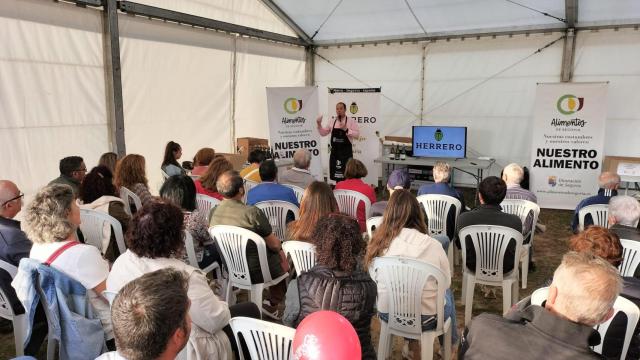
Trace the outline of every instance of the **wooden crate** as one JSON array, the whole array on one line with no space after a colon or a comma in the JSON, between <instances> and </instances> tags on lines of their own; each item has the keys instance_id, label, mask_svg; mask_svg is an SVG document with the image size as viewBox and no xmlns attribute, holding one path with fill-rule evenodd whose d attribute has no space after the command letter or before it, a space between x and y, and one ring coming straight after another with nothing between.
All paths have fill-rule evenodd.
<instances>
[{"instance_id":1,"label":"wooden crate","mask_svg":"<svg viewBox=\"0 0 640 360\"><path fill-rule=\"evenodd\" d=\"M257 148L265 148L269 146L269 143L267 139L256 138L246 137L241 138L237 138L236 142L237 148L237 152L240 154L248 155L251 151Z\"/></svg>"}]
</instances>

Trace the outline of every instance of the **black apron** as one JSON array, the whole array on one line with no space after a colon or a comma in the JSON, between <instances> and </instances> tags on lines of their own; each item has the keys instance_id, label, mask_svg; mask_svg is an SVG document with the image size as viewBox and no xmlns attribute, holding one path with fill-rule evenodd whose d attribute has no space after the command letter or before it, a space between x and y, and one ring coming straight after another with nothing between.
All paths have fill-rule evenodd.
<instances>
[{"instance_id":1,"label":"black apron","mask_svg":"<svg viewBox=\"0 0 640 360\"><path fill-rule=\"evenodd\" d=\"M335 119L333 125L331 136L331 152L329 162L330 160L330 179L336 181L336 182L344 180L344 173L347 161L353 157L352 145L347 135L347 131L334 127L338 119ZM346 115L344 120L347 121Z\"/></svg>"}]
</instances>

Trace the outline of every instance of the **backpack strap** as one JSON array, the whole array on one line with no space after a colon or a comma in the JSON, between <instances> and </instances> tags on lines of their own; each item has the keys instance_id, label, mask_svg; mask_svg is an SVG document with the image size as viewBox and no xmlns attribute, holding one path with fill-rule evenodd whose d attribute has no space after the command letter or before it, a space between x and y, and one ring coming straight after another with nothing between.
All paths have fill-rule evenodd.
<instances>
[{"instance_id":1,"label":"backpack strap","mask_svg":"<svg viewBox=\"0 0 640 360\"><path fill-rule=\"evenodd\" d=\"M77 241L70 241L56 250L54 253L52 253L49 257L43 264L47 266L50 266L63 252L72 247L81 244Z\"/></svg>"}]
</instances>

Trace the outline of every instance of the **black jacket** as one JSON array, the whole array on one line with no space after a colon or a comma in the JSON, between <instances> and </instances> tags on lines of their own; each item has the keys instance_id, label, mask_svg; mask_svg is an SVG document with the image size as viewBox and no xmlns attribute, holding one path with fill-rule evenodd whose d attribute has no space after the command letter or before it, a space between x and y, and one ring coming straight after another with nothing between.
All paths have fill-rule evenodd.
<instances>
[{"instance_id":1,"label":"black jacket","mask_svg":"<svg viewBox=\"0 0 640 360\"><path fill-rule=\"evenodd\" d=\"M547 360L584 359L601 359L600 355L592 351L589 347L600 343L599 333L591 327L572 322L561 318L539 306L532 305L522 310L513 310L503 317L493 314L484 313L474 318L469 327L464 333L458 359L511 359L526 360L543 359Z\"/></svg>"},{"instance_id":2,"label":"black jacket","mask_svg":"<svg viewBox=\"0 0 640 360\"><path fill-rule=\"evenodd\" d=\"M319 310L331 310L337 312L349 320L354 327L358 335L362 349L362 359L375 359L376 356L371 339L371 319L375 312L374 308L377 294L377 286L367 273L360 271L348 274L330 269L321 265L317 265L309 271L302 274L298 278L298 286L300 301L300 313L296 325L308 315Z\"/></svg>"},{"instance_id":3,"label":"black jacket","mask_svg":"<svg viewBox=\"0 0 640 360\"><path fill-rule=\"evenodd\" d=\"M25 233L21 229L20 222L9 218L0 217L0 259L17 267L21 259L29 256L32 245L32 242L27 238ZM11 284L12 280L11 276L5 271L0 269L0 286L8 297L13 310L17 314L23 314L24 310Z\"/></svg>"}]
</instances>

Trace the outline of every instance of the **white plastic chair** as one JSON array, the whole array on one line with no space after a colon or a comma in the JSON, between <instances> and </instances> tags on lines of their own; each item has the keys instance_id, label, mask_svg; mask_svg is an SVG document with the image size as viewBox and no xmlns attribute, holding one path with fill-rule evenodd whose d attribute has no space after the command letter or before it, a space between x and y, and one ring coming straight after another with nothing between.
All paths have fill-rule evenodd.
<instances>
[{"instance_id":1,"label":"white plastic chair","mask_svg":"<svg viewBox=\"0 0 640 360\"><path fill-rule=\"evenodd\" d=\"M255 303L262 312L262 293L264 288L277 284L285 279L289 275L286 272L277 278L273 279L268 266L266 245L264 239L257 234L249 230L234 226L224 225L216 225L209 229L211 235L217 242L225 260L228 271L228 282L226 288L226 301L230 303L231 297L231 291L233 287L249 290L251 294L251 301ZM264 282L262 283L252 284L246 254L247 245L250 240L254 242L256 246L261 270Z\"/></svg>"},{"instance_id":2,"label":"white plastic chair","mask_svg":"<svg viewBox=\"0 0 640 360\"><path fill-rule=\"evenodd\" d=\"M368 197L361 193L356 191L348 190L334 190L333 192L335 197L338 204L339 210L344 213L357 219L357 210L358 206L361 202L364 203L365 209L365 220L370 217L371 209L371 203Z\"/></svg>"},{"instance_id":3,"label":"white plastic chair","mask_svg":"<svg viewBox=\"0 0 640 360\"><path fill-rule=\"evenodd\" d=\"M242 334L248 348L251 360L285 360L292 359L292 351L293 339L295 335L295 329L282 325L257 319L245 317L237 317L230 319L229 323L233 332L238 345L240 342L238 334ZM240 359L245 360L241 350L240 350Z\"/></svg>"},{"instance_id":4,"label":"white plastic chair","mask_svg":"<svg viewBox=\"0 0 640 360\"><path fill-rule=\"evenodd\" d=\"M455 207L454 229L462 208L461 202L456 198L448 195L430 194L425 194L417 197L418 202L424 207L427 218L429 235L447 235L447 223L448 217L451 207ZM451 243L447 252L451 272L453 273L454 259L454 246L450 246L454 239L450 239Z\"/></svg>"},{"instance_id":5,"label":"white plastic chair","mask_svg":"<svg viewBox=\"0 0 640 360\"><path fill-rule=\"evenodd\" d=\"M118 293L113 291L104 290L102 293L102 296L107 299L111 308L112 305L114 300Z\"/></svg>"},{"instance_id":6,"label":"white plastic chair","mask_svg":"<svg viewBox=\"0 0 640 360\"><path fill-rule=\"evenodd\" d=\"M282 246L285 253L291 257L295 270L298 275L311 269L316 263L316 259L315 246L311 243L300 241L290 240L282 243Z\"/></svg>"},{"instance_id":7,"label":"white plastic chair","mask_svg":"<svg viewBox=\"0 0 640 360\"><path fill-rule=\"evenodd\" d=\"M245 191L243 199L243 203L247 204L246 203L248 194L251 189L256 186L260 184L259 183L251 180L245 179L244 180L244 189Z\"/></svg>"},{"instance_id":8,"label":"white plastic chair","mask_svg":"<svg viewBox=\"0 0 640 360\"><path fill-rule=\"evenodd\" d=\"M618 312L624 312L627 317L627 324L625 333L623 346L620 358L622 360L626 359L627 354L633 333L640 318L640 309L631 301L619 295L613 306L614 312L613 316L605 322L593 327L600 333L601 340L600 344L591 348L596 352L600 354L602 353L602 348L607 332L612 320ZM547 300L549 288L545 287L534 291L531 296L531 304L541 306L543 302Z\"/></svg>"},{"instance_id":9,"label":"white plastic chair","mask_svg":"<svg viewBox=\"0 0 640 360\"><path fill-rule=\"evenodd\" d=\"M523 226L523 240L530 236L530 240L528 244L523 244L523 250L520 260L522 268L522 289L526 289L527 285L529 261L529 254L531 250L537 222L540 211L540 208L537 204L527 200L521 199L505 199L500 205L505 213L513 214L519 217ZM530 214L531 214L532 220L531 227L527 233L524 233L525 225Z\"/></svg>"},{"instance_id":10,"label":"white plastic chair","mask_svg":"<svg viewBox=\"0 0 640 360\"><path fill-rule=\"evenodd\" d=\"M305 189L302 188L298 186L290 184L281 184L292 189L294 192L296 196L298 203L301 203L302 199Z\"/></svg>"},{"instance_id":11,"label":"white plastic chair","mask_svg":"<svg viewBox=\"0 0 640 360\"><path fill-rule=\"evenodd\" d=\"M378 359L386 359L390 355L393 335L420 340L421 344L421 359L433 359L433 342L436 337L444 334L443 359L451 359L451 319L444 320L444 309L446 285L445 277L441 270L430 264L417 260L398 257L380 257L375 259L371 267L371 272L378 283L382 283L387 290L388 316L388 322L380 321L380 337L378 349ZM423 291L430 277L437 281L436 312L437 320L436 329L422 332L422 301Z\"/></svg>"},{"instance_id":12,"label":"white plastic chair","mask_svg":"<svg viewBox=\"0 0 640 360\"><path fill-rule=\"evenodd\" d=\"M206 274L207 274L215 270L216 274L216 278L221 281L223 280L221 271L220 264L214 262L206 267L204 268L200 268L198 263L197 258L194 240L192 235L188 231L184 231L185 237L185 247L189 264L197 269L199 269Z\"/></svg>"},{"instance_id":13,"label":"white plastic chair","mask_svg":"<svg viewBox=\"0 0 640 360\"><path fill-rule=\"evenodd\" d=\"M165 171L161 169L161 173L163 182L167 180L169 177L169 176Z\"/></svg>"},{"instance_id":14,"label":"white plastic chair","mask_svg":"<svg viewBox=\"0 0 640 360\"><path fill-rule=\"evenodd\" d=\"M27 314L25 313L18 315L15 314L11 305L9 298L0 287L0 317L11 321L13 326L15 348L16 350L16 357L24 355L24 344L26 336L26 330L28 326L28 321ZM17 267L7 262L0 260L0 268L7 272L13 280L17 272Z\"/></svg>"},{"instance_id":15,"label":"white plastic chair","mask_svg":"<svg viewBox=\"0 0 640 360\"><path fill-rule=\"evenodd\" d=\"M379 227L382 222L383 218L382 216L373 216L375 217L371 217L366 220L366 225L367 233L370 241L372 238L373 232Z\"/></svg>"},{"instance_id":16,"label":"white plastic chair","mask_svg":"<svg viewBox=\"0 0 640 360\"><path fill-rule=\"evenodd\" d=\"M80 228L84 237L85 243L96 247L100 250L102 254L106 251L111 237L111 233L113 232L120 254L124 253L126 249L122 227L118 220L106 213L89 209L80 209L81 221Z\"/></svg>"},{"instance_id":17,"label":"white plastic chair","mask_svg":"<svg viewBox=\"0 0 640 360\"><path fill-rule=\"evenodd\" d=\"M256 203L255 206L261 209L269 220L273 233L282 241L287 240L286 236L287 216L289 213L293 214L293 220L299 218L299 209L297 206L285 201L274 200L270 201L264 201Z\"/></svg>"},{"instance_id":18,"label":"white plastic chair","mask_svg":"<svg viewBox=\"0 0 640 360\"><path fill-rule=\"evenodd\" d=\"M210 219L211 210L218 206L221 202L221 201L213 197L202 194L196 194L196 208L200 211L206 213L207 223Z\"/></svg>"},{"instance_id":19,"label":"white plastic chair","mask_svg":"<svg viewBox=\"0 0 640 360\"><path fill-rule=\"evenodd\" d=\"M638 265L640 265L640 242L632 240L620 239L623 249L623 258L622 262L618 268L622 277L633 277Z\"/></svg>"},{"instance_id":20,"label":"white plastic chair","mask_svg":"<svg viewBox=\"0 0 640 360\"><path fill-rule=\"evenodd\" d=\"M523 238L521 233L511 228L501 226L485 225L471 225L460 230L459 237L462 249L463 273L462 296L465 300L465 324L470 324L475 284L478 283L493 286L502 286L503 292L503 313L507 312L518 299L518 262L521 252ZM514 267L509 274L503 274L503 265L505 261L507 247L512 239L516 241L516 247L513 261ZM472 250L466 248L466 240L467 236L471 237L475 253L476 263L476 269L470 271L466 265L467 252Z\"/></svg>"},{"instance_id":21,"label":"white plastic chair","mask_svg":"<svg viewBox=\"0 0 640 360\"><path fill-rule=\"evenodd\" d=\"M596 205L592 205L586 206L580 209L578 213L579 221L578 227L579 231L583 231L584 229L585 216L590 215L593 221L593 225L600 226L608 228L608 204L598 204Z\"/></svg>"},{"instance_id":22,"label":"white plastic chair","mask_svg":"<svg viewBox=\"0 0 640 360\"><path fill-rule=\"evenodd\" d=\"M120 189L120 197L123 201L125 205L125 211L130 215L134 214L131 210L131 202L135 204L136 211L142 208L142 203L139 197L133 192L126 187L122 186Z\"/></svg>"}]
</instances>

